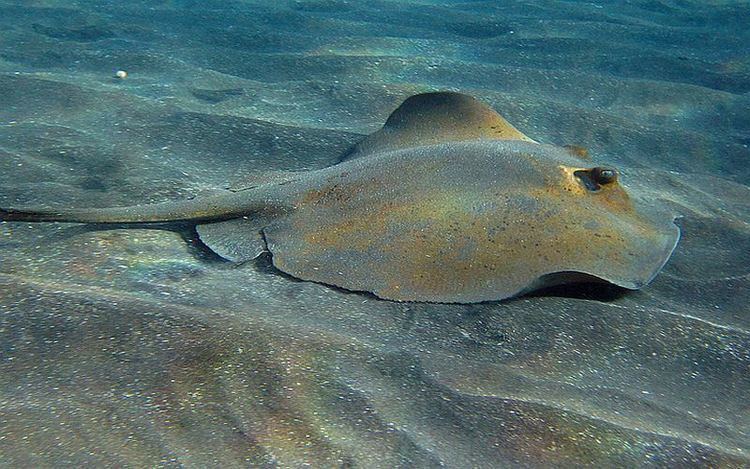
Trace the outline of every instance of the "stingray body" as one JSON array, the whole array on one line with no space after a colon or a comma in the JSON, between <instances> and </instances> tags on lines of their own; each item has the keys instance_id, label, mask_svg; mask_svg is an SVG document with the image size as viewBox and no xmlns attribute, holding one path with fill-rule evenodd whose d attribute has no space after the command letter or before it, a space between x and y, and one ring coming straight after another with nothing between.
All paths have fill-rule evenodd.
<instances>
[{"instance_id":1,"label":"stingray body","mask_svg":"<svg viewBox=\"0 0 750 469\"><path fill-rule=\"evenodd\" d=\"M65 210L1 210L0 218L10 221L48 221L102 223L194 223L203 242L221 256L237 262L249 260L268 250L276 268L297 278L324 283L393 300L466 303L502 299L548 285L577 280L583 277L600 279L633 290L647 284L663 266L677 243L679 232L671 217L640 207L619 183L616 170L588 164L570 149L537 143L520 133L487 106L467 96L454 93L431 93L412 97L393 113L384 127L355 146L342 163L320 170L292 174L273 182L201 199L121 208Z\"/></svg>"}]
</instances>

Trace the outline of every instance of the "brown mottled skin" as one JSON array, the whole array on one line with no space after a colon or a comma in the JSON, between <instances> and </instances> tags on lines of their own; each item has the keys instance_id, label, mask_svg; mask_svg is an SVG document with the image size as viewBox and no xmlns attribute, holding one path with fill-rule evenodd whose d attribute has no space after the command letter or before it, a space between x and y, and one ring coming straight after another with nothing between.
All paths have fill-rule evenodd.
<instances>
[{"instance_id":1,"label":"brown mottled skin","mask_svg":"<svg viewBox=\"0 0 750 469\"><path fill-rule=\"evenodd\" d=\"M430 94L412 99L418 108L399 112L416 121L400 129L384 129L353 150L348 161L320 170L295 174L288 179L204 199L126 208L61 211L0 211L1 219L24 221L71 221L95 223L141 223L181 221L195 223L208 246L221 253L247 251L257 255L256 249L233 245L237 237L257 238L272 253L274 266L296 277L358 291L369 291L382 298L405 301L472 302L503 299L583 273L633 290L647 284L668 260L680 234L670 217L653 214L630 198L613 170L586 164L567 149L518 138L517 129L504 128L509 138L497 137L496 127L508 122L495 122L485 106L471 98L451 93L434 94L435 106L430 106ZM466 118L472 128L462 133L459 124L444 116L445 108L457 102L467 109L484 106ZM458 127L448 138L428 138L429 145L413 141L431 122ZM492 134L475 133L478 115Z\"/></svg>"},{"instance_id":2,"label":"brown mottled skin","mask_svg":"<svg viewBox=\"0 0 750 469\"><path fill-rule=\"evenodd\" d=\"M263 230L276 267L300 278L321 281L354 290L368 290L383 298L448 302L473 302L509 297L524 291L542 276L559 272L582 272L630 288L640 288L659 270L676 243L677 229L669 219L663 221L639 213L618 180L591 191L573 173L584 168L562 148L519 141L505 142L472 141L415 148L363 159L360 168L330 168L321 172L313 185L296 200L293 211Z\"/></svg>"}]
</instances>

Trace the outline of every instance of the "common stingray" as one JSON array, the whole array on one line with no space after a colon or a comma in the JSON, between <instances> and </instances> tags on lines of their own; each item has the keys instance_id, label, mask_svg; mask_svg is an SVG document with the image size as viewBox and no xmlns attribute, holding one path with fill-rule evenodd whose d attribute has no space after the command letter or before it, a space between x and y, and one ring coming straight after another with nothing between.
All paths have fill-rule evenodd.
<instances>
[{"instance_id":1,"label":"common stingray","mask_svg":"<svg viewBox=\"0 0 750 469\"><path fill-rule=\"evenodd\" d=\"M34 222L73 222L97 224L194 224L201 240L221 257L238 263L251 260L268 250L274 267L296 278L337 286L348 290L371 292L385 300L468 303L504 299L546 286L588 279L602 280L629 289L638 289L650 282L668 260L680 236L673 217L652 209L626 192L614 168L590 164L579 149L537 143L520 132L487 105L467 95L449 92L413 95L391 114L383 128L356 144L339 164L313 171L292 173L262 184L203 198L136 206L92 209L0 209L0 220Z\"/></svg>"}]
</instances>

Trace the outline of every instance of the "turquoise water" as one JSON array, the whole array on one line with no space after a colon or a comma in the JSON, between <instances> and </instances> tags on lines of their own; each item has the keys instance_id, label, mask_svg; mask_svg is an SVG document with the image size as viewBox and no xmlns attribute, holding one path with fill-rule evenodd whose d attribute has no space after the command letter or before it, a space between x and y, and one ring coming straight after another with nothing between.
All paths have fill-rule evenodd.
<instances>
[{"instance_id":1,"label":"turquoise water","mask_svg":"<svg viewBox=\"0 0 750 469\"><path fill-rule=\"evenodd\" d=\"M525 134L544 143L583 145L595 159L617 166L628 186L677 211L682 238L670 261L651 285L633 292L600 285L564 287L508 301L461 305L391 302L293 278L274 269L268 256L237 267L206 250L191 230L95 229L81 225L0 223L0 465L14 467L75 466L312 466L316 467L691 466L737 467L750 464L750 314L748 288L750 277L750 27L750 3L743 1L524 2L450 1L233 1L93 2L0 0L0 207L101 207L138 204L206 195L230 186L250 184L267 171L304 171L333 165L360 138L379 129L391 111L412 94L438 90L461 91L486 101Z\"/></svg>"}]
</instances>

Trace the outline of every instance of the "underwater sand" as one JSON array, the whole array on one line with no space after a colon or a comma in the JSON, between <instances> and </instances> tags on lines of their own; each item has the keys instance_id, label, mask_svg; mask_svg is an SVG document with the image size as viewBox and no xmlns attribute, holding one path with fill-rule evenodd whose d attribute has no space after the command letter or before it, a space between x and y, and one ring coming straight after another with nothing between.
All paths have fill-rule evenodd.
<instances>
[{"instance_id":1,"label":"underwater sand","mask_svg":"<svg viewBox=\"0 0 750 469\"><path fill-rule=\"evenodd\" d=\"M345 0L98 2L0 0L0 206L104 207L189 197L234 184L265 170L304 170L333 165L352 143L380 127L391 110L412 93L449 89L472 94L492 105L526 135L543 142L581 145L621 169L623 180L678 209L683 237L672 259L651 285L635 293L607 287L557 288L542 295L474 306L396 303L293 279L274 270L267 259L235 267L202 250L187 233L141 230L94 231L79 225L0 223L0 465L21 467L108 465L337 467L686 466L738 467L750 464L750 190L750 4L745 1L526 2ZM125 80L113 78L117 69L129 72Z\"/></svg>"}]
</instances>

